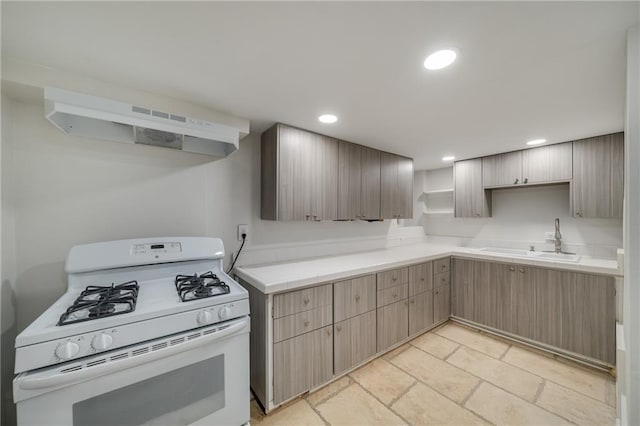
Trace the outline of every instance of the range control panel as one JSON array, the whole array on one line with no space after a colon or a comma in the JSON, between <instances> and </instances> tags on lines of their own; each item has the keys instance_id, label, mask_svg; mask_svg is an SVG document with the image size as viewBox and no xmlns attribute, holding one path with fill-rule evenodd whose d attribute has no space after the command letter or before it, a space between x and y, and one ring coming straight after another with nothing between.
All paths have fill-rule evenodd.
<instances>
[{"instance_id":1,"label":"range control panel","mask_svg":"<svg viewBox=\"0 0 640 426\"><path fill-rule=\"evenodd\" d=\"M182 251L181 243L177 242L167 242L161 243L155 242L157 243L152 243L136 244L132 246L132 256L141 256L145 257L157 255L175 254L183 252Z\"/></svg>"}]
</instances>

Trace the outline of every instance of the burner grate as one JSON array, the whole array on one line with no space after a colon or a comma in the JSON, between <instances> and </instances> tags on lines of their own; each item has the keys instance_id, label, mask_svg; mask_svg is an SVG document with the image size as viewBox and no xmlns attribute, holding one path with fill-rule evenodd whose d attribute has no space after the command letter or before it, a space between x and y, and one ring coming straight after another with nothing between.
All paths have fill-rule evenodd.
<instances>
[{"instance_id":1,"label":"burner grate","mask_svg":"<svg viewBox=\"0 0 640 426\"><path fill-rule=\"evenodd\" d=\"M175 286L180 298L183 302L211 297L229 293L230 289L227 284L219 279L216 275L210 271L198 276L197 274L189 275L177 275L175 281Z\"/></svg>"},{"instance_id":2,"label":"burner grate","mask_svg":"<svg viewBox=\"0 0 640 426\"><path fill-rule=\"evenodd\" d=\"M139 287L137 281L131 281L119 285L103 286L88 286L65 312L61 316L57 324L59 326L97 319L132 312L135 310Z\"/></svg>"}]
</instances>

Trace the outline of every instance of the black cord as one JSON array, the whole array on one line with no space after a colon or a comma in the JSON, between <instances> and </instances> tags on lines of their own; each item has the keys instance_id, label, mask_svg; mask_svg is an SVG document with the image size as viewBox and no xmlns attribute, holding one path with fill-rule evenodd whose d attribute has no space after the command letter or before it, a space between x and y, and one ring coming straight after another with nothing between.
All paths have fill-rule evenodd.
<instances>
[{"instance_id":1,"label":"black cord","mask_svg":"<svg viewBox=\"0 0 640 426\"><path fill-rule=\"evenodd\" d=\"M237 254L231 265L227 271L226 273L229 274L232 270L242 250L246 240L246 234L242 234L242 242Z\"/></svg>"}]
</instances>

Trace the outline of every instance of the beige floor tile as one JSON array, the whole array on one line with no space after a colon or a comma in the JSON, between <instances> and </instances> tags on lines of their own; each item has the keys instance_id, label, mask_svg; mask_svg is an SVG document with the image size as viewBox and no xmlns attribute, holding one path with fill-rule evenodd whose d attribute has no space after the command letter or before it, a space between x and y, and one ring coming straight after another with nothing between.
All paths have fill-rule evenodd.
<instances>
[{"instance_id":1,"label":"beige floor tile","mask_svg":"<svg viewBox=\"0 0 640 426\"><path fill-rule=\"evenodd\" d=\"M534 375L523 370L479 352L463 346L447 359L448 362L479 377L531 402L534 400L542 380L539 376Z\"/></svg>"},{"instance_id":2,"label":"beige floor tile","mask_svg":"<svg viewBox=\"0 0 640 426\"><path fill-rule=\"evenodd\" d=\"M441 359L445 358L453 352L460 345L433 333L426 333L414 339L410 343L414 346L435 356Z\"/></svg>"},{"instance_id":3,"label":"beige floor tile","mask_svg":"<svg viewBox=\"0 0 640 426\"><path fill-rule=\"evenodd\" d=\"M348 376L345 376L316 391L307 396L307 401L313 406L325 400L329 397L337 393L348 386L353 382Z\"/></svg>"},{"instance_id":4,"label":"beige floor tile","mask_svg":"<svg viewBox=\"0 0 640 426\"><path fill-rule=\"evenodd\" d=\"M453 400L460 402L466 398L479 381L478 379L467 373L453 366L418 349L411 347L391 360L392 363Z\"/></svg>"},{"instance_id":5,"label":"beige floor tile","mask_svg":"<svg viewBox=\"0 0 640 426\"><path fill-rule=\"evenodd\" d=\"M325 424L321 417L317 414L305 400L300 400L290 405L275 411L266 416L259 409L255 401L252 402L251 411L251 418L250 422L252 426L258 425L265 426L278 426L282 425L301 426L324 426Z\"/></svg>"},{"instance_id":6,"label":"beige floor tile","mask_svg":"<svg viewBox=\"0 0 640 426\"><path fill-rule=\"evenodd\" d=\"M495 358L499 358L505 353L509 346L507 343L498 340L481 333L454 323L447 323L445 326L437 330L437 334L486 354Z\"/></svg>"},{"instance_id":7,"label":"beige floor tile","mask_svg":"<svg viewBox=\"0 0 640 426\"><path fill-rule=\"evenodd\" d=\"M549 426L553 425L570 424L569 422L534 405L500 389L488 383L483 382L466 402L465 407L471 410L489 421L498 425L542 425Z\"/></svg>"},{"instance_id":8,"label":"beige floor tile","mask_svg":"<svg viewBox=\"0 0 640 426\"><path fill-rule=\"evenodd\" d=\"M607 397L608 387L612 379L604 374L581 367L562 362L526 349L513 346L508 352L503 359L503 361L519 367L556 383L606 403L608 399Z\"/></svg>"},{"instance_id":9,"label":"beige floor tile","mask_svg":"<svg viewBox=\"0 0 640 426\"><path fill-rule=\"evenodd\" d=\"M354 383L316 407L318 411L332 426L343 425L401 425L406 423L358 385Z\"/></svg>"},{"instance_id":10,"label":"beige floor tile","mask_svg":"<svg viewBox=\"0 0 640 426\"><path fill-rule=\"evenodd\" d=\"M385 404L389 404L410 386L415 382L415 379L383 359L377 359L352 373L351 377L372 394Z\"/></svg>"},{"instance_id":11,"label":"beige floor tile","mask_svg":"<svg viewBox=\"0 0 640 426\"><path fill-rule=\"evenodd\" d=\"M383 355L383 359L390 360L410 347L410 344L407 343L402 345L395 349Z\"/></svg>"},{"instance_id":12,"label":"beige floor tile","mask_svg":"<svg viewBox=\"0 0 640 426\"><path fill-rule=\"evenodd\" d=\"M471 425L488 424L486 422L468 410L453 402L419 382L390 407L411 424L418 425Z\"/></svg>"},{"instance_id":13,"label":"beige floor tile","mask_svg":"<svg viewBox=\"0 0 640 426\"><path fill-rule=\"evenodd\" d=\"M547 382L541 394L537 404L542 407L569 420L581 425L614 425L616 413L614 408L593 399L551 382Z\"/></svg>"}]
</instances>

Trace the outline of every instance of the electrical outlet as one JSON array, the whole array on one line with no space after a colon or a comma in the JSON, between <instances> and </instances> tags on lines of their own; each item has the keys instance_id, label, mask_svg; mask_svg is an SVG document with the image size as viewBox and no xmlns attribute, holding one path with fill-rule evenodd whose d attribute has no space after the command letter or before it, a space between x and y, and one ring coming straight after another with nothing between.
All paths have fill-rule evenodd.
<instances>
[{"instance_id":1,"label":"electrical outlet","mask_svg":"<svg viewBox=\"0 0 640 426\"><path fill-rule=\"evenodd\" d=\"M553 231L547 231L549 232L545 232L545 239L548 240L554 240L555 238L555 232Z\"/></svg>"},{"instance_id":2,"label":"electrical outlet","mask_svg":"<svg viewBox=\"0 0 640 426\"><path fill-rule=\"evenodd\" d=\"M246 224L241 224L239 225L238 226L238 241L242 241L242 236L244 233L247 237L248 239L248 234L249 226Z\"/></svg>"}]
</instances>

